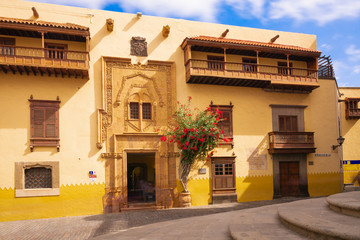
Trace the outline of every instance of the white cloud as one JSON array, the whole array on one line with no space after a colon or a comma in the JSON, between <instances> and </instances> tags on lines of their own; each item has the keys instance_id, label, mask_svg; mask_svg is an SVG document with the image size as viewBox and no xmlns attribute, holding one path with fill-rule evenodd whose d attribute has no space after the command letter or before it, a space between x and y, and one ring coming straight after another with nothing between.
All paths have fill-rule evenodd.
<instances>
[{"instance_id":1,"label":"white cloud","mask_svg":"<svg viewBox=\"0 0 360 240\"><path fill-rule=\"evenodd\" d=\"M33 0L31 1L38 2L47 3L63 5L80 7L94 9L100 9L112 2L115 2L115 0L72 0Z\"/></svg>"},{"instance_id":2,"label":"white cloud","mask_svg":"<svg viewBox=\"0 0 360 240\"><path fill-rule=\"evenodd\" d=\"M353 72L357 74L360 74L360 65L355 65L357 66L354 66Z\"/></svg>"},{"instance_id":3,"label":"white cloud","mask_svg":"<svg viewBox=\"0 0 360 240\"><path fill-rule=\"evenodd\" d=\"M355 61L360 60L360 49L357 49L355 45L354 46L353 44L349 46L345 51L345 52L349 57L350 60Z\"/></svg>"},{"instance_id":4,"label":"white cloud","mask_svg":"<svg viewBox=\"0 0 360 240\"><path fill-rule=\"evenodd\" d=\"M325 44L321 44L319 47L319 51L326 51L324 50L328 51L332 49L332 46L328 44L324 43Z\"/></svg>"},{"instance_id":5,"label":"white cloud","mask_svg":"<svg viewBox=\"0 0 360 240\"><path fill-rule=\"evenodd\" d=\"M271 0L184 0L180 1L164 0L32 0L34 1L90 8L100 9L109 4L118 4L127 12L135 12L140 11L146 14L159 16L170 17L188 18L210 22L214 22L225 7L231 7L241 17L246 18L250 17L257 18L261 20L281 19L288 18L296 20L297 22L312 21L322 25L335 20L341 19L356 18L360 16L360 1L358 0Z\"/></svg>"},{"instance_id":6,"label":"white cloud","mask_svg":"<svg viewBox=\"0 0 360 240\"><path fill-rule=\"evenodd\" d=\"M340 19L354 18L359 17L360 13L360 1L356 0L299 0L295 1L291 0L276 0L270 3L269 16L270 19L292 18L298 21L305 21L312 20L316 22L320 25L323 25L329 22Z\"/></svg>"},{"instance_id":7,"label":"white cloud","mask_svg":"<svg viewBox=\"0 0 360 240\"><path fill-rule=\"evenodd\" d=\"M250 16L262 19L264 14L266 0L226 0L225 2L236 10L241 17L248 17Z\"/></svg>"},{"instance_id":8,"label":"white cloud","mask_svg":"<svg viewBox=\"0 0 360 240\"><path fill-rule=\"evenodd\" d=\"M141 11L147 14L156 15L156 16L190 18L206 21L215 22L218 13L220 0L184 0L180 1L160 0L122 0L118 0L119 3L124 10L128 12Z\"/></svg>"}]
</instances>

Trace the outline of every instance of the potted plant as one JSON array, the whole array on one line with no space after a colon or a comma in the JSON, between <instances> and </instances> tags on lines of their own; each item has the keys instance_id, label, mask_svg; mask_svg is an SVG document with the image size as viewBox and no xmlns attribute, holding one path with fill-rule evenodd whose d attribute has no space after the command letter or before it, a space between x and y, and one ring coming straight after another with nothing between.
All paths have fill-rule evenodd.
<instances>
[{"instance_id":1,"label":"potted plant","mask_svg":"<svg viewBox=\"0 0 360 240\"><path fill-rule=\"evenodd\" d=\"M189 97L186 105L178 102L178 106L175 115L175 121L176 123L174 128L166 130L164 135L162 136L161 141L168 141L177 145L178 149L180 150L180 154L179 177L184 190L182 197L187 199L185 205L190 206L190 194L187 186L189 174L194 163L198 160L208 161L213 153L212 150L218 146L220 140L228 141L224 136L224 132L218 127L218 123L222 120L221 117L222 112L216 109L212 109L209 107L202 111L197 108L192 110L190 107L192 97Z\"/></svg>"}]
</instances>

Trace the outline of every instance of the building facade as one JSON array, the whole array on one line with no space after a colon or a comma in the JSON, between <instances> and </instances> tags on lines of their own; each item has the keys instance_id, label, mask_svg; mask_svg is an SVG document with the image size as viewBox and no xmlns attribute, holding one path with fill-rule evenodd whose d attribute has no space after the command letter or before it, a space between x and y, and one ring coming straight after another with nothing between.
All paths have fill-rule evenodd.
<instances>
[{"instance_id":1,"label":"building facade","mask_svg":"<svg viewBox=\"0 0 360 240\"><path fill-rule=\"evenodd\" d=\"M359 142L359 138L357 133L359 130L360 125L359 124L360 112L358 104L360 100L360 88L356 87L340 87L339 90L341 94L341 114L342 130L342 134L345 139L343 146L343 158L344 180L344 184L353 184L358 187L359 182L355 181L355 177L360 174L360 152L358 148Z\"/></svg>"},{"instance_id":2,"label":"building facade","mask_svg":"<svg viewBox=\"0 0 360 240\"><path fill-rule=\"evenodd\" d=\"M241 202L271 199L284 196L322 196L340 192L342 187L341 148L332 148L340 134L339 94L335 78L322 74L319 65L320 52L316 50L316 36L310 35L172 19L20 1L1 2L0 15L0 107L2 114L0 121L0 177L0 221L125 211L134 208L166 208L179 206L179 194L182 188L177 176L179 161L179 152L174 145L160 141L161 134L156 130L172 126L172 118L178 101L183 102L192 96L192 106L201 109L209 107L221 109L227 119L220 124L230 142L223 143L208 162L198 162L191 171L188 185L192 205L204 205L230 200Z\"/></svg>"}]
</instances>

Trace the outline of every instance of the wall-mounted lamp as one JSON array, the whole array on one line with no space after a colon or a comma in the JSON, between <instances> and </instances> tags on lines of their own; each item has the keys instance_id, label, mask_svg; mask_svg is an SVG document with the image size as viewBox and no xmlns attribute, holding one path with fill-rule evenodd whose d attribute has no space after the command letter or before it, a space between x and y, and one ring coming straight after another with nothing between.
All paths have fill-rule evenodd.
<instances>
[{"instance_id":1,"label":"wall-mounted lamp","mask_svg":"<svg viewBox=\"0 0 360 240\"><path fill-rule=\"evenodd\" d=\"M339 138L337 138L338 145L333 145L332 148L334 150L342 145L345 139L345 137L344 139L341 135Z\"/></svg>"}]
</instances>

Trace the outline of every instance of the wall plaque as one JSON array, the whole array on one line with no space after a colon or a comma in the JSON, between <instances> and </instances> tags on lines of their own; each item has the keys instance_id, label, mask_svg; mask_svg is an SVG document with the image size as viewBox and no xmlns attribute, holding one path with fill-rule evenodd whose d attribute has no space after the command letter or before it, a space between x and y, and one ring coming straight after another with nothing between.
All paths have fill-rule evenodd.
<instances>
[{"instance_id":1,"label":"wall plaque","mask_svg":"<svg viewBox=\"0 0 360 240\"><path fill-rule=\"evenodd\" d=\"M132 37L131 42L131 53L129 54L136 56L148 56L147 51L147 43L145 38L139 37Z\"/></svg>"}]
</instances>

